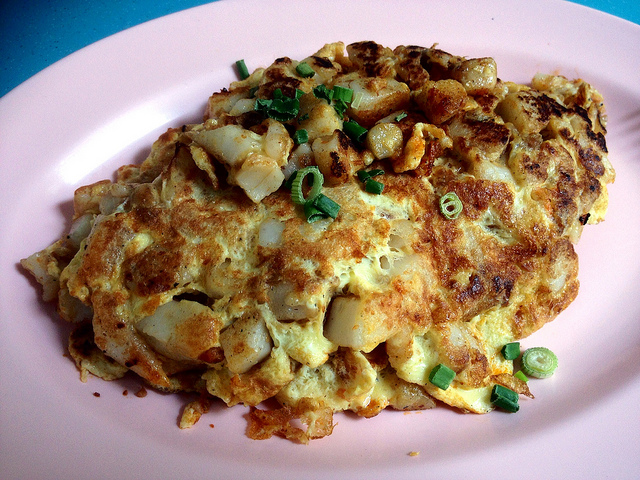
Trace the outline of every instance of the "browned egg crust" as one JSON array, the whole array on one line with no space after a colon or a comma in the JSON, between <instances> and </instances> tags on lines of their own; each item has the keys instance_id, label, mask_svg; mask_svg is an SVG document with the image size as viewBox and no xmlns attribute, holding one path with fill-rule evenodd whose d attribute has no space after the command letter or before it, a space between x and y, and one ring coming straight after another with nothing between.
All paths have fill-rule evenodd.
<instances>
[{"instance_id":1,"label":"browned egg crust","mask_svg":"<svg viewBox=\"0 0 640 480\"><path fill-rule=\"evenodd\" d=\"M210 97L203 123L170 129L157 140L143 164L120 167L116 179L81 187L75 192L73 225L70 234L21 263L43 283L45 300L56 300L61 317L78 324L68 347L84 377L90 372L106 379L118 378L130 370L161 391L197 391L201 397L185 407L181 427L193 426L214 396L229 404L251 405L249 437L266 438L276 434L301 442L331 434L334 411L350 410L369 418L387 407L404 410L432 408L436 399L466 411L481 413L491 410L490 390L496 383L530 396L526 383L513 376L513 364L500 356L501 345L526 337L557 316L577 297L578 261L574 248L585 224L601 222L607 209L607 186L615 177L607 156L602 96L585 81L538 74L529 86L501 81L492 58L465 59L432 47L400 46L392 50L370 41L351 44L331 43L304 60L316 73L304 78L296 69L300 62L284 57ZM310 223L282 182L294 169L316 164L324 176L323 194L341 205L337 218ZM281 123L254 109L256 99L273 99L278 89L288 98L301 91L299 115ZM312 93L319 84L351 88L356 96L341 118L334 105ZM385 186L381 195L366 192L356 172L375 168L385 170L377 179ZM440 362L457 374L445 391L428 382L429 371ZM439 198L454 191L464 207L457 219L447 219L440 210ZM351 119L369 130L363 143L351 139L341 127ZM297 146L290 137L304 127L310 139ZM270 397L280 402L277 409L256 408ZM293 419L300 419L308 428L294 427Z\"/></svg>"}]
</instances>

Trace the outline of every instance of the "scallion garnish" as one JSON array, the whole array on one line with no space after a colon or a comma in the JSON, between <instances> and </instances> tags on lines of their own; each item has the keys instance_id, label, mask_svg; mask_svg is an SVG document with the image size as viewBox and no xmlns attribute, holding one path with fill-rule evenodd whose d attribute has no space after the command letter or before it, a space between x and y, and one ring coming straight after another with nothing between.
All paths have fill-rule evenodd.
<instances>
[{"instance_id":1,"label":"scallion garnish","mask_svg":"<svg viewBox=\"0 0 640 480\"><path fill-rule=\"evenodd\" d=\"M296 71L301 77L305 78L312 77L315 75L315 71L305 62L300 62L296 67Z\"/></svg>"},{"instance_id":2,"label":"scallion garnish","mask_svg":"<svg viewBox=\"0 0 640 480\"><path fill-rule=\"evenodd\" d=\"M336 85L333 89L333 99L336 101L341 100L346 103L350 103L353 98L353 90L349 88L343 87Z\"/></svg>"},{"instance_id":3,"label":"scallion garnish","mask_svg":"<svg viewBox=\"0 0 640 480\"><path fill-rule=\"evenodd\" d=\"M367 129L363 127L353 120L349 120L343 124L343 131L351 138L358 143L362 143L367 133Z\"/></svg>"},{"instance_id":4,"label":"scallion garnish","mask_svg":"<svg viewBox=\"0 0 640 480\"><path fill-rule=\"evenodd\" d=\"M409 115L405 112L402 112L395 117L395 121L398 122L407 117Z\"/></svg>"},{"instance_id":5,"label":"scallion garnish","mask_svg":"<svg viewBox=\"0 0 640 480\"><path fill-rule=\"evenodd\" d=\"M293 119L298 115L300 106L298 98L298 94L296 91L296 98L291 98L284 95L281 89L276 89L273 93L273 99L257 99L255 103L254 110L261 112L266 117L272 118L281 122L285 122Z\"/></svg>"},{"instance_id":6,"label":"scallion garnish","mask_svg":"<svg viewBox=\"0 0 640 480\"><path fill-rule=\"evenodd\" d=\"M528 382L529 379L528 378L523 372L519 370L519 371L514 374L514 378L515 377L525 382Z\"/></svg>"},{"instance_id":7,"label":"scallion garnish","mask_svg":"<svg viewBox=\"0 0 640 480\"><path fill-rule=\"evenodd\" d=\"M284 187L290 190L292 189L292 184L296 177L298 172L298 170L295 170L284 183Z\"/></svg>"},{"instance_id":8,"label":"scallion garnish","mask_svg":"<svg viewBox=\"0 0 640 480\"><path fill-rule=\"evenodd\" d=\"M440 206L441 213L448 219L456 219L461 212L463 208L462 202L457 195L453 192L448 192L440 198L439 202Z\"/></svg>"},{"instance_id":9,"label":"scallion garnish","mask_svg":"<svg viewBox=\"0 0 640 480\"><path fill-rule=\"evenodd\" d=\"M374 169L367 171L363 169L358 171L357 175L360 181L364 183L365 187L365 191L369 193L376 194L381 194L384 188L384 184L380 182L373 180L372 177L384 174L384 170L378 169Z\"/></svg>"},{"instance_id":10,"label":"scallion garnish","mask_svg":"<svg viewBox=\"0 0 640 480\"><path fill-rule=\"evenodd\" d=\"M308 223L312 223L322 219L327 218L327 215L315 206L313 201L307 201L304 205L304 212Z\"/></svg>"},{"instance_id":11,"label":"scallion garnish","mask_svg":"<svg viewBox=\"0 0 640 480\"><path fill-rule=\"evenodd\" d=\"M544 347L534 347L526 350L522 355L521 362L522 371L529 377L542 378L550 377L554 373L558 366L558 360L556 355L550 350Z\"/></svg>"},{"instance_id":12,"label":"scallion garnish","mask_svg":"<svg viewBox=\"0 0 640 480\"><path fill-rule=\"evenodd\" d=\"M429 381L440 389L445 390L449 387L456 375L454 371L443 364L439 364L432 369L429 375Z\"/></svg>"},{"instance_id":13,"label":"scallion garnish","mask_svg":"<svg viewBox=\"0 0 640 480\"><path fill-rule=\"evenodd\" d=\"M520 342L513 342L506 344L502 347L501 352L505 360L513 360L517 358L520 354Z\"/></svg>"},{"instance_id":14,"label":"scallion garnish","mask_svg":"<svg viewBox=\"0 0 640 480\"><path fill-rule=\"evenodd\" d=\"M351 105L352 108L357 110L359 107L365 95L361 92L355 92L352 100Z\"/></svg>"},{"instance_id":15,"label":"scallion garnish","mask_svg":"<svg viewBox=\"0 0 640 480\"><path fill-rule=\"evenodd\" d=\"M325 99L330 105L333 98L333 91L327 88L324 84L321 84L315 87L314 86L313 92L316 97L320 99Z\"/></svg>"},{"instance_id":16,"label":"scallion garnish","mask_svg":"<svg viewBox=\"0 0 640 480\"><path fill-rule=\"evenodd\" d=\"M294 134L293 139L296 144L299 144L306 143L309 139L307 130L305 129L298 129Z\"/></svg>"},{"instance_id":17,"label":"scallion garnish","mask_svg":"<svg viewBox=\"0 0 640 480\"><path fill-rule=\"evenodd\" d=\"M518 401L519 397L517 393L499 384L495 384L491 392L490 401L496 406L508 412L513 413L517 412L519 409Z\"/></svg>"},{"instance_id":18,"label":"scallion garnish","mask_svg":"<svg viewBox=\"0 0 640 480\"><path fill-rule=\"evenodd\" d=\"M384 184L370 178L366 180L365 185L365 191L369 193L376 194L381 194L384 189Z\"/></svg>"},{"instance_id":19,"label":"scallion garnish","mask_svg":"<svg viewBox=\"0 0 640 480\"><path fill-rule=\"evenodd\" d=\"M381 175L385 173L384 170L380 169L374 169L367 171L363 169L363 170L358 170L357 175L360 181L364 183L365 182L370 178L376 176Z\"/></svg>"},{"instance_id":20,"label":"scallion garnish","mask_svg":"<svg viewBox=\"0 0 640 480\"><path fill-rule=\"evenodd\" d=\"M344 119L344 114L348 107L347 103L345 101L341 100L334 100L333 106L340 119Z\"/></svg>"},{"instance_id":21,"label":"scallion garnish","mask_svg":"<svg viewBox=\"0 0 640 480\"><path fill-rule=\"evenodd\" d=\"M291 197L293 202L300 205L304 205L308 200L313 200L320 194L324 178L317 166L309 166L297 171L296 175L291 184ZM302 190L304 178L308 175L312 175L314 180L312 188L307 198L305 198Z\"/></svg>"},{"instance_id":22,"label":"scallion garnish","mask_svg":"<svg viewBox=\"0 0 640 480\"><path fill-rule=\"evenodd\" d=\"M338 214L341 206L330 198L321 193L312 201L314 206L320 211L330 217L335 219Z\"/></svg>"},{"instance_id":23,"label":"scallion garnish","mask_svg":"<svg viewBox=\"0 0 640 480\"><path fill-rule=\"evenodd\" d=\"M241 59L241 60L236 61L236 65L240 79L243 80L249 77L249 72L244 60L245 59Z\"/></svg>"}]
</instances>

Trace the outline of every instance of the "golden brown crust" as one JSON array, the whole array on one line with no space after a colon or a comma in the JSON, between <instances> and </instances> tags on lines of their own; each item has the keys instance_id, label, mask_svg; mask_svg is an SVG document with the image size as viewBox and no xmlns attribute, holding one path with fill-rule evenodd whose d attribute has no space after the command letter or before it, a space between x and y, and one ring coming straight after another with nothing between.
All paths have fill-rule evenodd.
<instances>
[{"instance_id":1,"label":"golden brown crust","mask_svg":"<svg viewBox=\"0 0 640 480\"><path fill-rule=\"evenodd\" d=\"M156 141L147 159L139 166L121 167L116 182L104 181L78 189L75 196L76 233L22 263L46 284L49 298L58 292L60 310L67 319L91 317L89 331L102 355L137 373L152 385L170 392L187 388L253 407L272 397L283 407L269 411L252 408L248 433L251 438L266 438L275 434L302 442L332 433L332 412L350 410L369 418L385 408L418 409L434 407L433 397L465 411L483 413L493 408L487 394L495 383L529 396L527 385L512 376L512 365L498 354L503 344L529 335L557 316L578 294L578 261L573 247L585 224L601 221L606 210L607 186L616 176L607 158L602 98L588 83L538 75L530 87L500 81L492 58L464 59L431 47L401 46L392 51L371 41L349 45L329 44L306 60L317 75L303 78L296 71L297 61L284 57L210 98L203 123L169 130ZM286 188L279 183L259 196L250 191L294 168L317 164L326 179L322 192L341 206L337 218L308 223ZM380 122L391 123L402 145L387 156L372 152L336 127L351 119L369 128ZM271 100L278 90L288 98L302 90L301 106L324 114L278 122L253 109L255 98ZM362 107L352 104L338 116L331 101L312 97L316 84L348 86L363 95ZM361 169L383 169L383 195L368 194L355 172ZM428 382L429 371L441 362L457 374L447 391ZM464 207L455 221L441 214L438 200L447 192L455 193ZM319 136L298 147L288 137L305 122ZM206 409L194 404L183 421L191 426ZM243 178L240 173L250 157L257 167ZM90 352L83 355L75 342L75 360L88 362ZM292 425L296 418L309 425L306 431Z\"/></svg>"}]
</instances>

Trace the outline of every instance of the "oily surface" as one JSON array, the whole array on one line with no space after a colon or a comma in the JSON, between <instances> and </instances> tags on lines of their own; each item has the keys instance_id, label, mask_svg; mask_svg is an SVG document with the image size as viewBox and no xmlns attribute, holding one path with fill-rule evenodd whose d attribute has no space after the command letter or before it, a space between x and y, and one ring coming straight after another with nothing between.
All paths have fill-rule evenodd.
<instances>
[{"instance_id":1,"label":"oily surface","mask_svg":"<svg viewBox=\"0 0 640 480\"><path fill-rule=\"evenodd\" d=\"M530 335L565 309L578 293L578 260L573 248L585 225L603 220L607 205L607 186L615 177L607 157L602 97L590 85L580 81L538 74L529 86L503 82L492 59L463 59L430 47L401 46L392 50L368 41L351 45L329 44L305 60L316 74L305 78L296 71L298 61L284 57L210 98L203 123L171 129L160 137L143 164L119 168L117 181L84 186L76 191L74 223L68 236L22 262L43 283L45 299L56 300L61 317L81 325L71 340L71 352L80 368L110 380L131 369L151 385L167 391L194 390L204 395L185 412L183 427L195 423L209 396L254 406L274 396L281 408L252 410L249 433L254 439L279 434L302 442L331 433L333 411L351 410L369 418L385 408L421 409L434 407L436 399L469 412L486 413L493 408L489 398L492 386L499 383L523 394L530 394L525 383L512 376L513 366L499 354L504 344ZM309 223L283 183L293 170L316 164L324 176L323 194L341 205L338 216ZM256 99L295 98L297 89L302 92L295 117L276 120L255 109ZM349 87L357 96L343 111L312 92L317 85ZM429 382L429 371L441 362L457 373L450 387L443 391ZM440 210L439 198L454 191L464 207L457 219L447 219ZM384 184L382 195L368 193L356 174L357 170L383 169L375 179ZM360 143L344 133L344 124L351 119L370 131ZM309 140L298 145L291 141L295 130L306 129ZM309 426L305 432L289 423L297 417Z\"/></svg>"}]
</instances>

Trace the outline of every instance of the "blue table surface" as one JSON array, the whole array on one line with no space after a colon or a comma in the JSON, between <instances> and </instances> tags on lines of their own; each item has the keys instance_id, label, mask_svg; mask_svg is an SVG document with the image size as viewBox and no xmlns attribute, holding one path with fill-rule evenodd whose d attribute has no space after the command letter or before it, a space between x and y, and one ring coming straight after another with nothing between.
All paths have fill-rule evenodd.
<instances>
[{"instance_id":1,"label":"blue table surface","mask_svg":"<svg viewBox=\"0 0 640 480\"><path fill-rule=\"evenodd\" d=\"M0 96L4 95L22 82L58 60L94 42L125 29L155 18L209 2L209 0L25 0L0 0ZM617 16L640 25L640 0L572 0L577 3Z\"/></svg>"}]
</instances>

